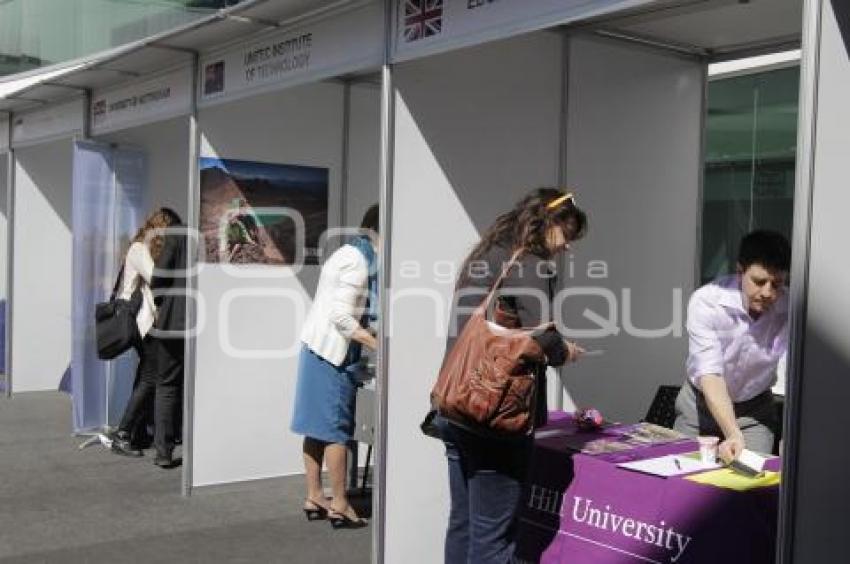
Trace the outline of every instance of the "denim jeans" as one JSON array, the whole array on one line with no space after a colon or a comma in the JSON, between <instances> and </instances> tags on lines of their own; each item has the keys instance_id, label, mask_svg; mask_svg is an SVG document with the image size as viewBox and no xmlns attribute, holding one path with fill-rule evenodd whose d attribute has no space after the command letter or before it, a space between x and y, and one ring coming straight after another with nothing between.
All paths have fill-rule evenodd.
<instances>
[{"instance_id":1,"label":"denim jeans","mask_svg":"<svg viewBox=\"0 0 850 564\"><path fill-rule=\"evenodd\" d=\"M516 518L519 501L529 462L531 440L505 441L483 438L457 427L438 417L436 421L444 440L448 465L451 505L444 554L445 564L506 564L512 562L515 545Z\"/></svg>"}]
</instances>

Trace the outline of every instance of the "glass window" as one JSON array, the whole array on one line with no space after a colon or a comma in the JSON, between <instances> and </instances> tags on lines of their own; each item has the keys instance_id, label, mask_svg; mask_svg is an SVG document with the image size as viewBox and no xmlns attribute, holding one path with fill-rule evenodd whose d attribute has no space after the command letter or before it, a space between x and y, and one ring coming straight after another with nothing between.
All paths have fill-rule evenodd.
<instances>
[{"instance_id":1,"label":"glass window","mask_svg":"<svg viewBox=\"0 0 850 564\"><path fill-rule=\"evenodd\" d=\"M731 78L715 80L709 83L706 129L706 151L702 211L701 279L705 283L720 274L734 272L739 240L752 229L775 229L790 238L792 226L797 122L799 66Z\"/></svg>"},{"instance_id":2,"label":"glass window","mask_svg":"<svg viewBox=\"0 0 850 564\"><path fill-rule=\"evenodd\" d=\"M71 60L145 38L201 18L218 9L237 3L242 0L0 0L0 76L26 71L35 68Z\"/></svg>"}]
</instances>

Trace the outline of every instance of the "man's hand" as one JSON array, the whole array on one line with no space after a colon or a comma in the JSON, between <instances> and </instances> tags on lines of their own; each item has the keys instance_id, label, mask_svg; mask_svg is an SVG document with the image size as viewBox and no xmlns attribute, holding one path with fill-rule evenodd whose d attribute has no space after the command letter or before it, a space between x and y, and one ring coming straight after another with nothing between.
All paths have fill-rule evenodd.
<instances>
[{"instance_id":1,"label":"man's hand","mask_svg":"<svg viewBox=\"0 0 850 564\"><path fill-rule=\"evenodd\" d=\"M724 463L728 464L738 457L741 453L745 446L744 438L741 433L734 434L722 442L721 442L718 448L718 453L721 459Z\"/></svg>"},{"instance_id":2,"label":"man's hand","mask_svg":"<svg viewBox=\"0 0 850 564\"><path fill-rule=\"evenodd\" d=\"M699 384L704 395L708 409L726 439L718 446L718 455L727 464L739 456L745 445L743 436L736 420L733 404L729 396L724 379L718 375L704 375L700 380Z\"/></svg>"}]
</instances>

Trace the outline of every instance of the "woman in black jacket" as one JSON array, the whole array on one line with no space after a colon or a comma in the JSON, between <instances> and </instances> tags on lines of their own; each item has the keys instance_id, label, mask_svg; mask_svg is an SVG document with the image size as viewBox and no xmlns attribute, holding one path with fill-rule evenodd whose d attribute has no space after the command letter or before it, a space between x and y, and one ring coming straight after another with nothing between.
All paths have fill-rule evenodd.
<instances>
[{"instance_id":1,"label":"woman in black jacket","mask_svg":"<svg viewBox=\"0 0 850 564\"><path fill-rule=\"evenodd\" d=\"M465 261L458 280L446 351L450 350L472 311L481 303L516 250L525 249L504 280L498 293L498 322L519 327L535 327L552 320L552 303L556 286L555 256L569 249L571 243L584 235L587 227L586 214L576 206L574 197L553 188L542 188L533 191L490 226ZM445 563L505 564L512 561L514 548L515 518L522 486L530 459L531 437L514 440L486 438L437 416L434 422L445 444L449 471L451 506L445 549ZM576 359L584 350L562 337L554 327L535 335L544 352L549 366L560 366ZM537 370L535 426L545 424L547 409L546 404L545 365Z\"/></svg>"},{"instance_id":2,"label":"woman in black jacket","mask_svg":"<svg viewBox=\"0 0 850 564\"><path fill-rule=\"evenodd\" d=\"M152 313L151 326L144 339L137 347L140 360L133 391L118 428L112 435L112 452L129 456L141 456L141 452L130 441L131 430L144 423L152 404L153 410L155 459L153 463L162 468L174 468L177 464L172 456L182 425L182 392L184 372L184 342L186 297L185 272L187 264L186 231L177 213L168 208L160 208L136 236L137 241L151 246L152 271L146 274L155 309Z\"/></svg>"}]
</instances>

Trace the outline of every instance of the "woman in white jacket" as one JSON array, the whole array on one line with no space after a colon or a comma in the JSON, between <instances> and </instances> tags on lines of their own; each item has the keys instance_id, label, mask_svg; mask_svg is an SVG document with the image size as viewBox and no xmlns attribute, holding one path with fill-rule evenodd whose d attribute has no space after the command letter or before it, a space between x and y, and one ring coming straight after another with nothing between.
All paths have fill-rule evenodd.
<instances>
[{"instance_id":1,"label":"woman in white jacket","mask_svg":"<svg viewBox=\"0 0 850 564\"><path fill-rule=\"evenodd\" d=\"M378 226L378 206L374 205L366 212L361 223L362 233L333 253L323 265L314 301L301 334L302 346L291 427L292 431L304 436L303 450L307 487L304 509L307 520L328 519L334 528L364 527L365 522L359 518L347 499L345 488L347 453L346 444L353 434L357 368L360 364L361 346L375 350L378 342L368 327L369 312L375 310L377 279L376 253ZM333 497L329 501L324 496L321 478L322 462L327 463Z\"/></svg>"},{"instance_id":2,"label":"woman in white jacket","mask_svg":"<svg viewBox=\"0 0 850 564\"><path fill-rule=\"evenodd\" d=\"M182 361L176 362L166 349L161 340L151 333L157 316L157 308L151 287L155 264L163 250L166 230L170 227L180 225L180 218L172 209L160 208L149 217L134 237L125 257L119 297L135 303L140 303L136 319L140 340L135 346L139 359L134 384L134 388L116 432L112 436L112 451L126 456L143 456L138 446L131 443L131 433L146 422L151 403L157 395L161 395L162 384L179 372L182 376ZM174 446L173 427L174 414L164 411L162 401L155 401L154 406L154 445L157 452L154 463L161 467L167 468L172 466L171 452Z\"/></svg>"}]
</instances>

